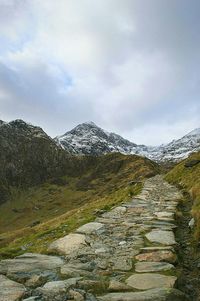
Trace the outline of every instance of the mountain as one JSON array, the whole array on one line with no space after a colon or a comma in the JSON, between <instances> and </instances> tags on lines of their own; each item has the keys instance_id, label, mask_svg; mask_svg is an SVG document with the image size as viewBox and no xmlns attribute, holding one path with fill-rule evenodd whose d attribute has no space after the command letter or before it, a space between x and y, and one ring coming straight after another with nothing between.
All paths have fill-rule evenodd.
<instances>
[{"instance_id":1,"label":"mountain","mask_svg":"<svg viewBox=\"0 0 200 301\"><path fill-rule=\"evenodd\" d=\"M102 129L96 125L92 122L87 122L80 124L70 131L66 132L64 135L58 136L55 139L56 143L59 145L69 153L73 154L90 155L100 155L113 152L119 152L125 154L140 154L144 153L147 149L147 147L142 145L137 145L133 143L114 133L110 133Z\"/></svg>"},{"instance_id":2,"label":"mountain","mask_svg":"<svg viewBox=\"0 0 200 301\"><path fill-rule=\"evenodd\" d=\"M33 186L42 183L47 179L62 176L68 168L74 169L70 165L70 160L66 160L67 156L66 152L56 144L54 140L47 135L41 128L27 123L22 120L17 120L7 123L0 120L0 167L1 165L0 174L0 204L4 201L8 195L10 187L20 187Z\"/></svg>"},{"instance_id":3,"label":"mountain","mask_svg":"<svg viewBox=\"0 0 200 301\"><path fill-rule=\"evenodd\" d=\"M200 150L200 128L199 128L192 131L178 140L173 140L172 142L161 147L160 157L159 160L173 160L178 161L181 159L187 158L191 153L196 152Z\"/></svg>"},{"instance_id":4,"label":"mountain","mask_svg":"<svg viewBox=\"0 0 200 301\"><path fill-rule=\"evenodd\" d=\"M200 129L197 129L191 132L180 139L175 140L168 144L155 147L148 146L142 145L138 145L125 139L118 135L114 133L110 133L102 129L96 125L92 122L86 122L79 125L70 131L61 136L57 136L55 139L56 143L64 149L70 154L83 155L97 155L104 154L112 152L119 152L125 154L137 154L158 162L163 161L177 161L181 159L185 158L191 153L200 150Z\"/></svg>"}]
</instances>

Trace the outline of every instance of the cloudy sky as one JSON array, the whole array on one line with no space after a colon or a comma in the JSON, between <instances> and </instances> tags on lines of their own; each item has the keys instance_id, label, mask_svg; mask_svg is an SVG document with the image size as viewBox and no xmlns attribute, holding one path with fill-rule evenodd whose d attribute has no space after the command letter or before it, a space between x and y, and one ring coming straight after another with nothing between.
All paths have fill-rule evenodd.
<instances>
[{"instance_id":1,"label":"cloudy sky","mask_svg":"<svg viewBox=\"0 0 200 301\"><path fill-rule=\"evenodd\" d=\"M40 126L51 136L62 134L79 123L87 121L93 121L98 125L106 129L120 134L134 142L154 145L164 143L181 136L200 125L200 0L49 0L0 0L0 119L7 121L19 118Z\"/></svg>"}]
</instances>

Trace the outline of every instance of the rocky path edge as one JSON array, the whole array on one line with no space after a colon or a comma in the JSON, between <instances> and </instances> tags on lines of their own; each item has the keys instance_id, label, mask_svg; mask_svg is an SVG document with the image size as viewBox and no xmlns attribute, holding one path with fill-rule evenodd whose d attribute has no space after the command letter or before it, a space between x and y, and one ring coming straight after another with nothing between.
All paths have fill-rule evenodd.
<instances>
[{"instance_id":1,"label":"rocky path edge","mask_svg":"<svg viewBox=\"0 0 200 301\"><path fill-rule=\"evenodd\" d=\"M69 300L84 301L182 301L188 300L184 293L176 289L177 273L176 268L177 256L175 250L177 244L174 235L174 229L176 228L175 215L177 204L182 199L182 195L178 189L164 181L162 176L156 176L145 181L144 186L141 193L130 201L114 208L110 211L104 213L93 222L85 224L72 233L55 241L49 245L49 250L53 255L27 253L15 258L0 261L0 301L47 301L65 301Z\"/></svg>"}]
</instances>

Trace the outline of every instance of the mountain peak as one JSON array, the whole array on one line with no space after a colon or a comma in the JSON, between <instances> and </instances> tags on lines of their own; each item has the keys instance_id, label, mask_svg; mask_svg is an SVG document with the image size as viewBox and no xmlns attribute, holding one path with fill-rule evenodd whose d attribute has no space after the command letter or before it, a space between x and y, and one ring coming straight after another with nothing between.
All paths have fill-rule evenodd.
<instances>
[{"instance_id":1,"label":"mountain peak","mask_svg":"<svg viewBox=\"0 0 200 301\"><path fill-rule=\"evenodd\" d=\"M99 127L92 121L89 121L85 122L79 125L90 125L95 127Z\"/></svg>"},{"instance_id":2,"label":"mountain peak","mask_svg":"<svg viewBox=\"0 0 200 301\"><path fill-rule=\"evenodd\" d=\"M193 130L186 135L187 136L200 136L200 128L197 128Z\"/></svg>"},{"instance_id":3,"label":"mountain peak","mask_svg":"<svg viewBox=\"0 0 200 301\"><path fill-rule=\"evenodd\" d=\"M135 144L127 140L116 134L108 132L99 127L93 122L89 121L78 125L70 131L66 132L64 135L56 137L55 141L70 153L76 154L95 155L99 155L109 153L111 152L130 153Z\"/></svg>"}]
</instances>

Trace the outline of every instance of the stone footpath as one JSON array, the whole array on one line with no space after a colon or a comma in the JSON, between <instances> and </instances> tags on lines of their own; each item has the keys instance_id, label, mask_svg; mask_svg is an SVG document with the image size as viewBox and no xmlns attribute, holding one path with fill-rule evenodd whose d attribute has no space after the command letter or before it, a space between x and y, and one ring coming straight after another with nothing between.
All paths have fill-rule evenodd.
<instances>
[{"instance_id":1,"label":"stone footpath","mask_svg":"<svg viewBox=\"0 0 200 301\"><path fill-rule=\"evenodd\" d=\"M0 265L0 301L15 301L19 300L34 301L65 301L69 300L84 301L173 301L181 301L186 300L184 294L175 288L176 278L176 264L177 258L174 248L176 244L173 230L176 226L174 216L178 202L182 197L181 193L174 187L165 182L160 175L147 180L141 193L131 201L102 214L93 222L84 225L71 234L57 240L49 246L49 251L57 256L52 256L28 253L9 260L1 260Z\"/></svg>"}]
</instances>

